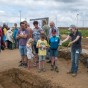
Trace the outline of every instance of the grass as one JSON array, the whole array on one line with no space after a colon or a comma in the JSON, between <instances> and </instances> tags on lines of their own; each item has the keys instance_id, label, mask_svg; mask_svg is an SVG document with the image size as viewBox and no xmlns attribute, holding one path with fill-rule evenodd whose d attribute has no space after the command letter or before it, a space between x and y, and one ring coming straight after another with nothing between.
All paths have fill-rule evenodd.
<instances>
[{"instance_id":1,"label":"grass","mask_svg":"<svg viewBox=\"0 0 88 88\"><path fill-rule=\"evenodd\" d=\"M88 37L88 30L79 30L82 34L83 37Z\"/></svg>"},{"instance_id":2,"label":"grass","mask_svg":"<svg viewBox=\"0 0 88 88\"><path fill-rule=\"evenodd\" d=\"M80 29L79 31L81 32L83 37L88 37L88 30L86 30ZM66 29L60 29L60 34L63 35L63 34L67 35L71 32Z\"/></svg>"}]
</instances>

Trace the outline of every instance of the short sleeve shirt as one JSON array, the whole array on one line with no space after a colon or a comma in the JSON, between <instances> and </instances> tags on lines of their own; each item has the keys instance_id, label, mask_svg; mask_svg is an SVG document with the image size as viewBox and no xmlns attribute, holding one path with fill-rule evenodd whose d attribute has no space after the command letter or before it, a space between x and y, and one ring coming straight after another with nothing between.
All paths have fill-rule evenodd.
<instances>
[{"instance_id":1,"label":"short sleeve shirt","mask_svg":"<svg viewBox=\"0 0 88 88\"><path fill-rule=\"evenodd\" d=\"M35 43L37 43L37 42L40 38L42 29L41 28L35 29L34 27L33 32L33 38Z\"/></svg>"},{"instance_id":2,"label":"short sleeve shirt","mask_svg":"<svg viewBox=\"0 0 88 88\"><path fill-rule=\"evenodd\" d=\"M19 45L24 45L25 47L28 39L28 38L20 38L19 41ZM28 36L29 32L29 31L25 29L26 30L22 30L20 28L17 35L20 34L24 34L22 35L27 34Z\"/></svg>"},{"instance_id":3,"label":"short sleeve shirt","mask_svg":"<svg viewBox=\"0 0 88 88\"><path fill-rule=\"evenodd\" d=\"M42 28L44 31L47 37L49 35L49 31L50 27L48 25L44 25Z\"/></svg>"},{"instance_id":4,"label":"short sleeve shirt","mask_svg":"<svg viewBox=\"0 0 88 88\"><path fill-rule=\"evenodd\" d=\"M46 40L42 41L41 38L39 41L38 39L37 46L40 47L40 46L42 47L38 49L38 55L46 55L46 49L43 48L47 46L48 46L47 41Z\"/></svg>"},{"instance_id":5,"label":"short sleeve shirt","mask_svg":"<svg viewBox=\"0 0 88 88\"><path fill-rule=\"evenodd\" d=\"M70 36L72 41L76 39L77 36L81 36L80 37L78 40L78 42L77 40L74 44L73 42L72 48L77 48L75 49L80 48L81 48L81 44L82 36L80 32L78 30L77 33L75 35L72 33L68 36Z\"/></svg>"}]
</instances>

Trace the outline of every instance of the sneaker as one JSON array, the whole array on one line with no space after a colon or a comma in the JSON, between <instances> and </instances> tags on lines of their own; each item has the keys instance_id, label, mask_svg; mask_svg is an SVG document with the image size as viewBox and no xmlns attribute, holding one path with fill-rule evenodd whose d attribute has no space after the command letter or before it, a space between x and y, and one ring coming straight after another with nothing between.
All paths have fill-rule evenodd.
<instances>
[{"instance_id":1,"label":"sneaker","mask_svg":"<svg viewBox=\"0 0 88 88\"><path fill-rule=\"evenodd\" d=\"M19 63L22 63L22 61L19 61Z\"/></svg>"},{"instance_id":2,"label":"sneaker","mask_svg":"<svg viewBox=\"0 0 88 88\"><path fill-rule=\"evenodd\" d=\"M24 62L24 68L27 68L28 67L26 62L25 64Z\"/></svg>"},{"instance_id":3,"label":"sneaker","mask_svg":"<svg viewBox=\"0 0 88 88\"><path fill-rule=\"evenodd\" d=\"M59 70L57 66L55 68L56 73L57 72L59 72Z\"/></svg>"},{"instance_id":4,"label":"sneaker","mask_svg":"<svg viewBox=\"0 0 88 88\"><path fill-rule=\"evenodd\" d=\"M51 60L50 60L48 61L47 62L47 63L51 63Z\"/></svg>"},{"instance_id":5,"label":"sneaker","mask_svg":"<svg viewBox=\"0 0 88 88\"><path fill-rule=\"evenodd\" d=\"M20 62L19 66L23 66L25 64L21 63Z\"/></svg>"},{"instance_id":6,"label":"sneaker","mask_svg":"<svg viewBox=\"0 0 88 88\"><path fill-rule=\"evenodd\" d=\"M66 73L68 74L72 74L74 72L70 71L68 72Z\"/></svg>"},{"instance_id":7,"label":"sneaker","mask_svg":"<svg viewBox=\"0 0 88 88\"><path fill-rule=\"evenodd\" d=\"M55 70L54 69L54 65L51 65L51 71Z\"/></svg>"},{"instance_id":8,"label":"sneaker","mask_svg":"<svg viewBox=\"0 0 88 88\"><path fill-rule=\"evenodd\" d=\"M72 74L73 78L74 77L78 75L75 73Z\"/></svg>"}]
</instances>

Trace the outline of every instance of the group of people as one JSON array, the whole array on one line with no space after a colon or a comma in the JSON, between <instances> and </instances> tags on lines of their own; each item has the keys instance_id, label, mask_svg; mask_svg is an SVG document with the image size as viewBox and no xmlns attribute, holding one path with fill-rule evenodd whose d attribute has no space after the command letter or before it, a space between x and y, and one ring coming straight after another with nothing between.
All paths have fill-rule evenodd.
<instances>
[{"instance_id":1,"label":"group of people","mask_svg":"<svg viewBox=\"0 0 88 88\"><path fill-rule=\"evenodd\" d=\"M16 38L19 40L19 50L22 58L20 64L20 66L28 67L29 70L32 66L38 66L38 72L45 71L46 71L45 65L45 61L47 57L48 57L51 62L51 70L54 71L59 72L58 65L58 49L59 45L69 40L72 42L69 42L68 46L71 46L71 58L72 64L71 69L68 73L73 75L71 76L76 76L78 71L79 59L80 54L82 49L81 45L81 41L82 37L81 33L80 33L75 25L71 25L69 28L70 33L67 37L67 38L60 42L60 38L59 29L55 27L55 26L54 22L50 22L50 28L47 24L46 21L43 21L43 23L44 23L42 28L41 29L38 25L38 21L34 21L33 24L34 25L34 29L30 31L27 26L24 25L27 25L27 22L21 22L20 25L20 30L19 30ZM32 36L29 36L30 35Z\"/></svg>"},{"instance_id":2,"label":"group of people","mask_svg":"<svg viewBox=\"0 0 88 88\"><path fill-rule=\"evenodd\" d=\"M2 28L0 25L0 52L2 48L2 50L6 49L4 48L13 49L18 47L18 39L17 41L16 36L18 32L18 28L16 23L15 23L13 28L10 28L5 24L4 23Z\"/></svg>"},{"instance_id":3,"label":"group of people","mask_svg":"<svg viewBox=\"0 0 88 88\"><path fill-rule=\"evenodd\" d=\"M54 70L54 67L56 72L60 71L58 69L57 61L58 53L58 48L60 41L59 35L59 31L55 26L54 22L50 22L50 28L47 24L46 21L43 22L44 24L43 28L40 28L38 25L38 21L34 21L33 23L34 27L33 31L32 29L30 34L30 30L24 25L27 25L27 22L24 22L24 21L20 23L20 30L19 28L18 33L16 38L17 38L19 42L19 50L22 58L20 64L20 66L28 67L29 70L31 67L32 66L38 66L38 70L39 72L44 71L45 71L45 61L48 51L49 48L51 48L50 51L50 55L48 55L52 58L51 62L51 66L52 68L50 69ZM31 35L31 36L28 35L32 34Z\"/></svg>"},{"instance_id":4,"label":"group of people","mask_svg":"<svg viewBox=\"0 0 88 88\"><path fill-rule=\"evenodd\" d=\"M21 56L21 60L19 66L28 67L28 69L29 69L34 66L37 66L38 68L38 72L42 72L41 71L45 72L46 71L46 67L45 65L47 57L51 63L51 70L54 71L59 72L58 63L58 49L59 45L61 45L65 42L69 40L71 41L69 42L68 46L71 46L71 68L69 72L68 73L68 74L72 74L72 76L76 76L78 71L79 59L80 54L82 49L81 44L82 35L81 34L78 30L78 29L75 25L71 25L68 30L70 31L70 33L67 37L67 38L62 41L61 42L60 36L59 29L55 27L55 23L52 21L50 22L50 26L48 26L46 20L43 21L43 26L41 29L38 25L38 21L34 21L33 23L34 27L33 30L31 29L29 23L28 25L27 21L20 22L20 27L17 32L16 30L14 33L15 37L14 37L16 45L18 41L19 45L18 43L19 49L19 51Z\"/></svg>"}]
</instances>

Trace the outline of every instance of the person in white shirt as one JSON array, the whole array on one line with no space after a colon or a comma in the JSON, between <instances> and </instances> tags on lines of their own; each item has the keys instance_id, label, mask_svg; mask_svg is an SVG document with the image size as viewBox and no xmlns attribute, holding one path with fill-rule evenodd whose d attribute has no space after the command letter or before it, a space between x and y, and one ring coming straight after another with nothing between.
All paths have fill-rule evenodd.
<instances>
[{"instance_id":1,"label":"person in white shirt","mask_svg":"<svg viewBox=\"0 0 88 88\"><path fill-rule=\"evenodd\" d=\"M32 50L32 45L34 40L31 38L27 41L26 48L27 46L27 52L28 64L28 68L29 70L32 65L32 61L34 57Z\"/></svg>"},{"instance_id":2,"label":"person in white shirt","mask_svg":"<svg viewBox=\"0 0 88 88\"><path fill-rule=\"evenodd\" d=\"M12 45L14 42L13 36L13 32L12 29L10 29L6 32L6 36L7 46L8 49L12 49Z\"/></svg>"}]
</instances>

